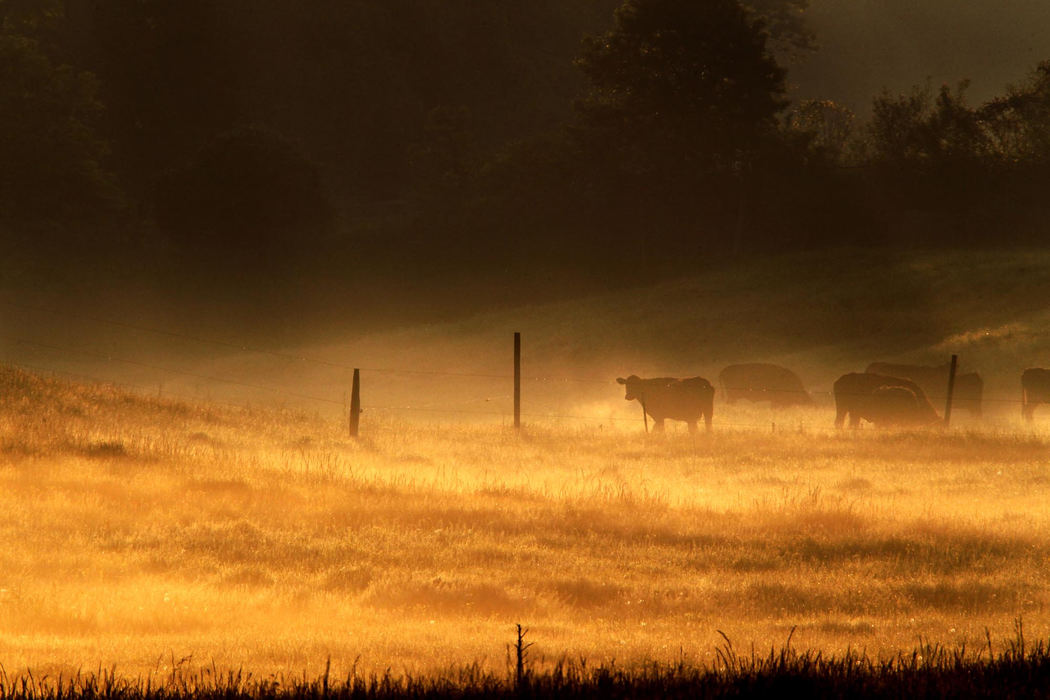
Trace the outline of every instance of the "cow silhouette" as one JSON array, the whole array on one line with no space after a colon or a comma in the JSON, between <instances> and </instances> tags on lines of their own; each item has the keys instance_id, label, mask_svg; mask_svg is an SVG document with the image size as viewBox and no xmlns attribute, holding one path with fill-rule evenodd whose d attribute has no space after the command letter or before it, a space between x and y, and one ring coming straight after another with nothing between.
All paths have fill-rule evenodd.
<instances>
[{"instance_id":1,"label":"cow silhouette","mask_svg":"<svg viewBox=\"0 0 1050 700\"><path fill-rule=\"evenodd\" d=\"M772 408L813 405L813 401L797 375L789 369L774 364L762 363L746 363L727 366L719 374L719 381L726 402L732 404L739 400L746 400L754 402L769 402Z\"/></svg>"},{"instance_id":2,"label":"cow silhouette","mask_svg":"<svg viewBox=\"0 0 1050 700\"><path fill-rule=\"evenodd\" d=\"M943 407L947 397L947 385L950 373L950 365L946 363L938 366L925 366L876 362L869 365L866 371L870 373L909 379L917 383L926 394L929 400ZM953 407L966 410L979 418L982 414L983 380L977 372L957 373L953 391Z\"/></svg>"},{"instance_id":3,"label":"cow silhouette","mask_svg":"<svg viewBox=\"0 0 1050 700\"><path fill-rule=\"evenodd\" d=\"M852 373L841 376L833 385L836 408L835 427L841 428L848 414L851 428L858 428L862 419L879 426L901 426L918 427L932 424L939 420L939 416L918 384L908 379L868 373Z\"/></svg>"},{"instance_id":4,"label":"cow silhouette","mask_svg":"<svg viewBox=\"0 0 1050 700\"><path fill-rule=\"evenodd\" d=\"M1044 403L1050 403L1050 370L1041 368L1029 368L1024 371L1021 378L1022 390L1022 415L1026 422L1032 422L1034 417L1034 411L1037 406Z\"/></svg>"},{"instance_id":5,"label":"cow silhouette","mask_svg":"<svg viewBox=\"0 0 1050 700\"><path fill-rule=\"evenodd\" d=\"M625 400L638 400L646 413L654 419L654 431L660 432L664 430L664 421L668 419L687 422L690 432L696 432L698 420L703 416L707 432L711 429L713 408L714 388L709 381L701 377L696 377L681 379L669 377L644 379L634 375L624 378L617 378L617 382L626 387Z\"/></svg>"}]
</instances>

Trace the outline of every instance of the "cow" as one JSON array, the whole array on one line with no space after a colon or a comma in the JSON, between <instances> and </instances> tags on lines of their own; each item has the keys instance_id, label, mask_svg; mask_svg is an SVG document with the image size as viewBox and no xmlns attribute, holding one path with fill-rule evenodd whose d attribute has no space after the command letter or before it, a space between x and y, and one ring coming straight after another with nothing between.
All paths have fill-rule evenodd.
<instances>
[{"instance_id":1,"label":"cow","mask_svg":"<svg viewBox=\"0 0 1050 700\"><path fill-rule=\"evenodd\" d=\"M754 402L769 402L773 409L794 406L808 406L813 404L813 400L807 392L798 376L790 370L777 365L764 363L749 363L726 366L719 374L719 381L726 402L730 404L742 399Z\"/></svg>"},{"instance_id":2,"label":"cow","mask_svg":"<svg viewBox=\"0 0 1050 700\"><path fill-rule=\"evenodd\" d=\"M946 403L950 367L948 363L938 366L924 366L876 362L869 365L866 371L870 373L904 378L912 380L922 387L928 398L939 405ZM975 371L956 375L953 393L953 407L967 410L973 415L980 417L982 413L983 379Z\"/></svg>"},{"instance_id":3,"label":"cow","mask_svg":"<svg viewBox=\"0 0 1050 700\"><path fill-rule=\"evenodd\" d=\"M850 418L850 428L858 428L862 419L879 426L909 426L916 427L929 425L939 420L939 416L918 384L908 379L868 373L852 373L841 376L834 384L833 388L836 405L835 428L842 428L847 413Z\"/></svg>"},{"instance_id":4,"label":"cow","mask_svg":"<svg viewBox=\"0 0 1050 700\"><path fill-rule=\"evenodd\" d=\"M1029 368L1024 371L1021 378L1022 390L1022 415L1026 422L1032 422L1034 417L1034 410L1039 404L1050 403L1050 370L1041 368Z\"/></svg>"},{"instance_id":5,"label":"cow","mask_svg":"<svg viewBox=\"0 0 1050 700\"><path fill-rule=\"evenodd\" d=\"M695 377L682 379L672 378L656 378L643 379L633 375L626 378L617 378L617 382L626 387L625 401L639 400L645 413L654 419L654 431L663 432L665 419L669 419L687 422L690 432L696 432L698 419L703 415L706 429L710 433L713 409L714 388L709 381L701 377Z\"/></svg>"}]
</instances>

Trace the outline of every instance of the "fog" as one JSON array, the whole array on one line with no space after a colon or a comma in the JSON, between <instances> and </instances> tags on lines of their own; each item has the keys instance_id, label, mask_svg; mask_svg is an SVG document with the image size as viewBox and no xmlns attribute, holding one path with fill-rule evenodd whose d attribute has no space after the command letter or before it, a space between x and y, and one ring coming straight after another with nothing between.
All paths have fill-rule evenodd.
<instances>
[{"instance_id":1,"label":"fog","mask_svg":"<svg viewBox=\"0 0 1050 700\"><path fill-rule=\"evenodd\" d=\"M1050 635L1049 408L1024 419L1023 371L1050 363L1050 16L1041 0L1010 2L771 0L544 0L530 1L214 0L0 3L0 542L0 678L68 676L97 667L176 682L185 668L246 669L253 674L454 673L448 669L500 670L517 622L533 628L537 667L568 658L719 666L728 637L761 650L784 641L837 659L860 647L889 659L922 638L951 649L979 649L1021 627ZM813 402L780 408L763 386L749 400L731 401L721 372L740 363L772 364L793 372ZM939 368L951 359L983 388L979 415L967 395L948 420ZM836 390L837 381L876 362L933 368L935 387L906 376L852 379L870 389ZM521 430L513 429L513 334L522 334ZM698 391L714 402L711 430L690 430ZM348 434L353 373L360 371L360 435ZM629 401L630 377L659 380Z\"/></svg>"},{"instance_id":2,"label":"fog","mask_svg":"<svg viewBox=\"0 0 1050 700\"><path fill-rule=\"evenodd\" d=\"M905 0L843 2L839 0L814 0L807 16L817 37L818 51L794 70L799 97L838 99L860 114L867 112L872 97L885 88L893 92L905 92L928 81L935 87L943 83L954 85L962 80L971 80L970 97L982 101L1001 93L1005 85L1019 82L1027 69L1034 67L1050 50L1050 15L1039 0L1024 0L1006 3L984 1L960 3L940 1L912 2Z\"/></svg>"},{"instance_id":3,"label":"fog","mask_svg":"<svg viewBox=\"0 0 1050 700\"><path fill-rule=\"evenodd\" d=\"M877 360L940 366L958 354L961 372L980 372L986 385L984 422L956 415L969 429L1020 430L1020 373L1050 353L1042 291L1050 288L1045 252L1031 251L884 254L862 251L787 255L766 261L735 263L697 277L554 302L502 307L452 320L404 323L363 331L350 322L313 329L301 324L267 336L264 323L247 332L243 326L193 325L190 319L148 313L128 318L107 307L71 307L5 300L4 361L23 367L89 381L115 382L141 394L167 398L296 407L338 420L345 418L353 368L361 369L365 412L412 421L507 423L512 413L512 333L523 334L523 410L530 421L592 425L641 422L637 405L624 403L617 376L703 376L714 382L723 366L745 362L772 362L792 368L818 400L818 407L800 418L815 428L830 427L833 417L832 382ZM775 410L726 406L720 393L715 424L764 426L777 418Z\"/></svg>"}]
</instances>

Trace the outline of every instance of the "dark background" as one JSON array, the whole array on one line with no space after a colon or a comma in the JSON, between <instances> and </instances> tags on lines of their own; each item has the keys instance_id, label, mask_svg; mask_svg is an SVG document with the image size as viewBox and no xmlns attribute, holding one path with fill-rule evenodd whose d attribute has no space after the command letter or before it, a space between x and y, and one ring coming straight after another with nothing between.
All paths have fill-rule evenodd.
<instances>
[{"instance_id":1,"label":"dark background","mask_svg":"<svg viewBox=\"0 0 1050 700\"><path fill-rule=\"evenodd\" d=\"M444 0L0 0L0 271L4 293L53 305L169 308L186 319L211 317L247 329L359 328L468 314L480 309L562 298L698 274L729 262L784 253L839 248L997 248L1046 244L1050 176L1050 67L1050 16L1041 0L890 2L758 0L743 8L732 0Z\"/></svg>"}]
</instances>

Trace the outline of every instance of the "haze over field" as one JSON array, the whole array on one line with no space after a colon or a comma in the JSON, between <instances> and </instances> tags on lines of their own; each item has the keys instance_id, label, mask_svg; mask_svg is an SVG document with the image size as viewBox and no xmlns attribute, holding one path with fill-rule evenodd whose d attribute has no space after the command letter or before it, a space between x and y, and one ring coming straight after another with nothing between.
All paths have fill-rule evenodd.
<instances>
[{"instance_id":1,"label":"haze over field","mask_svg":"<svg viewBox=\"0 0 1050 700\"><path fill-rule=\"evenodd\" d=\"M997 253L891 253L859 250L775 257L765 261L731 263L702 276L564 301L504 308L461 319L353 334L352 316L340 330L331 329L318 340L281 343L263 334L246 339L220 326L193 327L188 319L119 316L101 309L94 315L10 301L4 312L9 323L0 342L6 361L126 384L151 394L230 401L279 402L332 416L345 410L353 367L363 368L365 408L399 408L401 417L503 421L511 413L512 333L524 334L524 406L528 413L578 416L592 422L641 418L613 381L617 376L705 376L714 381L723 366L740 362L774 362L793 368L828 406L832 382L847 371L863 371L871 361L886 361L938 365L957 353L961 372L980 371L985 382L986 426L1013 425L1020 416L1020 373L1050 355L1046 298L1050 290L1048 254L1032 249Z\"/></svg>"},{"instance_id":2,"label":"haze over field","mask_svg":"<svg viewBox=\"0 0 1050 700\"><path fill-rule=\"evenodd\" d=\"M529 690L527 670L562 672L558 659L711 670L728 682L750 676L731 649L784 647L781 656L829 678L866 653L868 675L923 639L927 668L970 669L942 649L980 650L971 662L994 677L1005 663L1037 691L1050 646L1010 647L996 660L991 639L1050 638L1050 407L1050 372L1021 373L1050 365L1050 21L1044 1L774 0L447 0L111 0L0 0L0 700L44 700L51 687L10 684L8 679L79 678L66 696L92 693L79 669L114 667L191 700L185 674L199 671L217 693L232 668L263 678L325 678L306 693L328 696L328 678L391 669L465 687L492 671L504 692ZM513 334L522 334L522 430L513 428ZM530 666L507 650L519 622L530 629ZM950 425L945 424L948 360L957 357L959 374ZM353 371L360 370L360 433L350 433ZM864 372L874 361L899 364L899 377ZM713 400L712 429L689 427Z\"/></svg>"}]
</instances>

